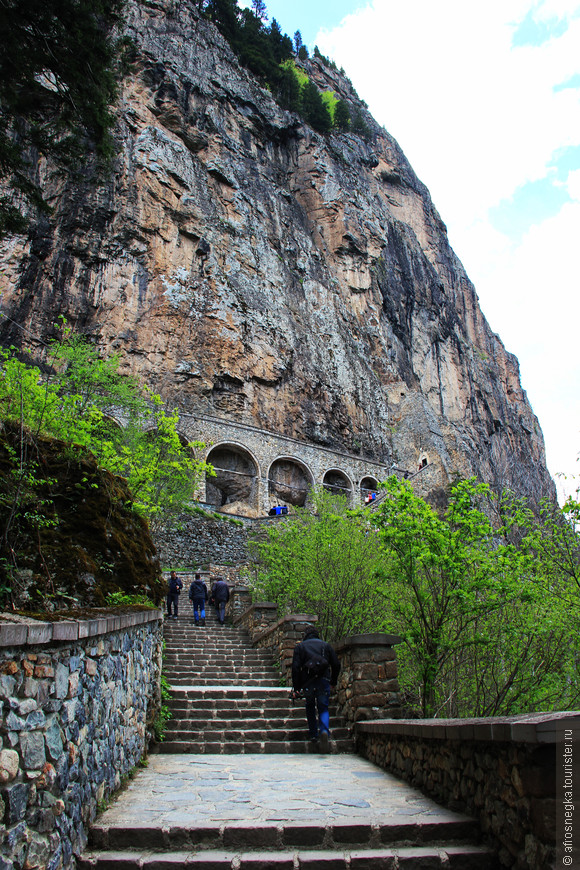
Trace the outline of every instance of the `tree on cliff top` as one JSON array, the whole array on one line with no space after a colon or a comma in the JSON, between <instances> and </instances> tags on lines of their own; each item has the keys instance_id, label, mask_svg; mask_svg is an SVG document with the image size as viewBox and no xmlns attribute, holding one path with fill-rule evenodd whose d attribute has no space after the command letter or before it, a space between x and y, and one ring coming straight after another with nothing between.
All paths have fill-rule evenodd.
<instances>
[{"instance_id":1,"label":"tree on cliff top","mask_svg":"<svg viewBox=\"0 0 580 870\"><path fill-rule=\"evenodd\" d=\"M34 179L36 163L40 157L50 158L52 166L69 171L78 166L88 150L94 150L99 158L106 159L113 153L110 132L113 120L111 108L117 93L115 70L118 44L113 35L114 26L119 22L123 0L4 0L0 4L0 31L4 36L0 43L0 181L4 189L0 199L0 234L23 230L27 223L25 214L31 206L45 207L38 182Z\"/></svg>"}]
</instances>

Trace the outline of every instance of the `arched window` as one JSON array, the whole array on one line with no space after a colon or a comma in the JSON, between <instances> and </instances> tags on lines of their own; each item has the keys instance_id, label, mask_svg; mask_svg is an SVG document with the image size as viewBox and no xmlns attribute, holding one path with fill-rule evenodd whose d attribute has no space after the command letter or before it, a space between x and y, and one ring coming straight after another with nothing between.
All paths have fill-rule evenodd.
<instances>
[{"instance_id":1,"label":"arched window","mask_svg":"<svg viewBox=\"0 0 580 870\"><path fill-rule=\"evenodd\" d=\"M360 484L360 497L363 504L368 504L376 497L378 486L378 482L375 477L366 476L361 479Z\"/></svg>"},{"instance_id":2,"label":"arched window","mask_svg":"<svg viewBox=\"0 0 580 870\"><path fill-rule=\"evenodd\" d=\"M346 474L337 469L333 469L326 472L323 479L323 485L326 489L335 494L339 494L347 497L349 504L352 498L352 485Z\"/></svg>"},{"instance_id":3,"label":"arched window","mask_svg":"<svg viewBox=\"0 0 580 870\"><path fill-rule=\"evenodd\" d=\"M243 514L247 513L249 508L253 513L257 510L258 490L257 484L258 478L258 468L257 463L250 453L242 446L230 443L218 445L209 452L206 460L215 468L216 476L206 475L206 501L217 509L229 508L228 512L238 511Z\"/></svg>"},{"instance_id":4,"label":"arched window","mask_svg":"<svg viewBox=\"0 0 580 870\"><path fill-rule=\"evenodd\" d=\"M313 478L308 469L300 462L292 458L279 458L272 463L268 475L268 493L270 501L277 504L282 503L295 506L304 506L307 500L308 494L313 485Z\"/></svg>"}]
</instances>

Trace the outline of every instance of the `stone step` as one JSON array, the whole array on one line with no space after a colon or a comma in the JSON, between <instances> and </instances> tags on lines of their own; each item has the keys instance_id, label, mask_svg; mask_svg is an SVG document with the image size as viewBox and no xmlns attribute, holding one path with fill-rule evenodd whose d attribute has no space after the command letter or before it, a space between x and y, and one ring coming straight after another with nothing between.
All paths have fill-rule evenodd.
<instances>
[{"instance_id":1,"label":"stone step","mask_svg":"<svg viewBox=\"0 0 580 870\"><path fill-rule=\"evenodd\" d=\"M288 728L281 727L277 728L270 727L265 723L261 723L261 727L248 728L232 727L230 723L225 723L225 727L212 727L201 730L181 727L170 720L167 724L164 739L180 742L184 741L229 743L233 742L242 743L271 742L301 742L307 738L307 727L305 722L302 727ZM332 736L334 740L349 739L350 735L349 730L343 727L332 727Z\"/></svg>"},{"instance_id":2,"label":"stone step","mask_svg":"<svg viewBox=\"0 0 580 870\"><path fill-rule=\"evenodd\" d=\"M169 738L156 745L154 753L165 754L219 755L228 754L260 755L269 754L281 754L288 755L309 753L320 754L319 749L308 740L258 740L254 742L247 740L234 741L212 742L208 740L196 741L191 739L181 740L173 740ZM351 753L355 750L352 739L331 740L329 748L329 754Z\"/></svg>"},{"instance_id":3,"label":"stone step","mask_svg":"<svg viewBox=\"0 0 580 870\"><path fill-rule=\"evenodd\" d=\"M163 670L167 676L176 677L180 675L185 677L190 676L217 677L229 676L231 682L235 683L242 678L255 677L258 684L263 679L275 677L279 685L280 675L275 668L266 668L262 666L254 667L247 667L234 665L230 662L222 667L216 667L212 665L204 666L197 668L192 668L174 665L172 668L164 667Z\"/></svg>"},{"instance_id":4,"label":"stone step","mask_svg":"<svg viewBox=\"0 0 580 870\"><path fill-rule=\"evenodd\" d=\"M237 852L216 850L201 852L186 851L153 853L132 851L111 853L103 852L87 853L75 862L79 870L167 870L190 867L200 870L283 870L396 870L434 870L440 868L447 870L493 870L498 866L491 851L485 847L462 845L437 848L433 847L404 847L397 849L381 849L346 851L314 850L299 852Z\"/></svg>"},{"instance_id":5,"label":"stone step","mask_svg":"<svg viewBox=\"0 0 580 870\"><path fill-rule=\"evenodd\" d=\"M237 716L223 718L214 716L193 716L189 717L175 714L169 722L172 728L179 729L191 729L205 726L205 729L214 728L219 731L234 727L237 731L267 727L272 729L288 727L296 727L305 720L304 714L271 716L256 715L252 718Z\"/></svg>"},{"instance_id":6,"label":"stone step","mask_svg":"<svg viewBox=\"0 0 580 870\"><path fill-rule=\"evenodd\" d=\"M199 868L220 868L265 870L269 867L316 870L318 866L330 870L353 868L360 870L432 870L437 867L453 870L493 870L496 866L494 854L486 847L473 844L479 833L473 820L451 821L445 818L427 818L419 822L400 819L374 824L360 822L324 824L319 822L243 823L230 822L158 827L147 823L115 827L99 824L93 826L90 836L90 850L77 863L78 870L110 870L114 867L120 870L168 870L192 865ZM134 849L136 843L140 844L140 852Z\"/></svg>"},{"instance_id":7,"label":"stone step","mask_svg":"<svg viewBox=\"0 0 580 870\"><path fill-rule=\"evenodd\" d=\"M232 675L227 675L220 677L214 674L207 677L201 676L196 676L196 683L200 686L210 686L231 685L232 681ZM257 680L251 677L242 677L237 679L237 684L241 686L247 685L251 686L274 687L279 685L279 680L275 678L262 677ZM173 676L170 683L174 686L187 685L191 684L191 676L182 676L184 677Z\"/></svg>"}]
</instances>

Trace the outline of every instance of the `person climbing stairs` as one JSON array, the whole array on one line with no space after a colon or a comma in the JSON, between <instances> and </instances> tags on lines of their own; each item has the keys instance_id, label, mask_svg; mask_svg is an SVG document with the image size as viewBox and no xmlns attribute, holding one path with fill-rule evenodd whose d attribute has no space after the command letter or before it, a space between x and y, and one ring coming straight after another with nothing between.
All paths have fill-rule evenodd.
<instances>
[{"instance_id":1,"label":"person climbing stairs","mask_svg":"<svg viewBox=\"0 0 580 870\"><path fill-rule=\"evenodd\" d=\"M475 820L440 807L427 797L354 753L352 737L334 709L333 754L310 754L303 706L292 707L289 688L280 686L280 674L264 651L253 649L245 631L229 625L221 626L210 608L205 627L193 625L193 616L184 614L165 624L165 674L171 686L171 699L167 703L172 712L164 742L90 829L90 848L77 862L77 870L166 870L183 867L198 870L428 870L493 870L497 866L494 852L478 842L480 833Z\"/></svg>"}]
</instances>

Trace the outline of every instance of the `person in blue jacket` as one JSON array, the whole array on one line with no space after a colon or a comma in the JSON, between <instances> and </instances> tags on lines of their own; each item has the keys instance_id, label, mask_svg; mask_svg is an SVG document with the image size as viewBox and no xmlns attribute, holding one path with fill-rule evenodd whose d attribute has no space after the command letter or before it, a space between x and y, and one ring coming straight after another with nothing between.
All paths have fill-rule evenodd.
<instances>
[{"instance_id":1,"label":"person in blue jacket","mask_svg":"<svg viewBox=\"0 0 580 870\"><path fill-rule=\"evenodd\" d=\"M189 598L192 604L194 619L196 625L200 624L205 627L205 605L208 599L208 594L207 587L200 574L196 573L193 581L190 586L189 593Z\"/></svg>"}]
</instances>

